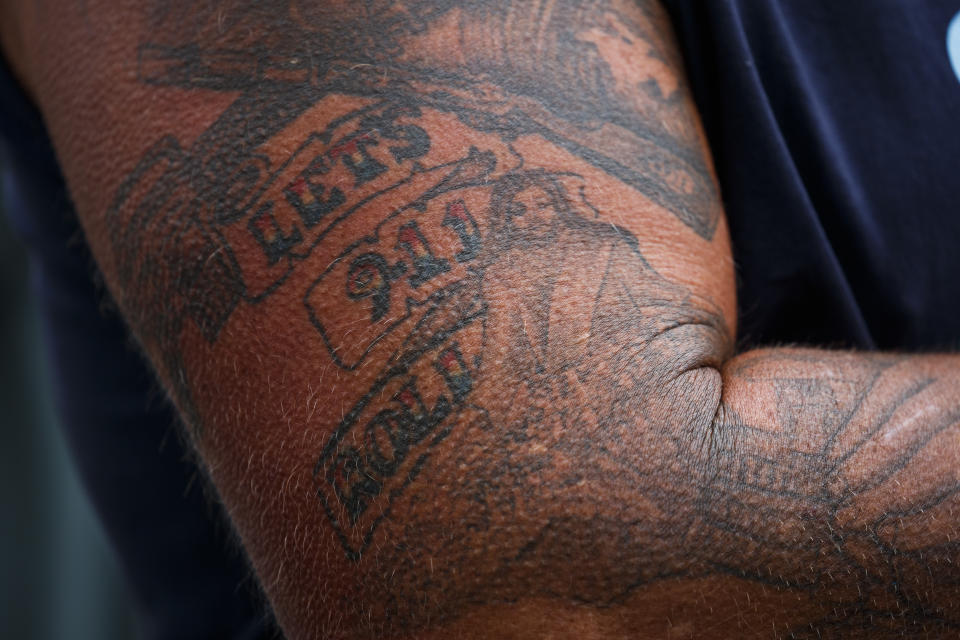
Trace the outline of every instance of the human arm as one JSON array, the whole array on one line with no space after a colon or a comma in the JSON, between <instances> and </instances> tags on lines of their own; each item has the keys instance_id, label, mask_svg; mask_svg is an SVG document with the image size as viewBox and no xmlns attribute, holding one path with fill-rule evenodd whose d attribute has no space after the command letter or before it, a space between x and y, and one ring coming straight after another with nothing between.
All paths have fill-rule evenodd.
<instances>
[{"instance_id":1,"label":"human arm","mask_svg":"<svg viewBox=\"0 0 960 640\"><path fill-rule=\"evenodd\" d=\"M898 422L882 411L844 422L858 407L891 406L927 377L931 387L899 411L939 410L914 423L955 441L913 492L893 493L920 508L942 492L949 506L955 458L956 361L909 358L895 366L865 356L775 351L727 360L735 320L729 248L704 149L663 16L656 8L627 3L475 3L457 11L441 2L325 4L323 8L214 5L208 13L106 9L93 3L57 14L33 40L31 86L47 117L90 241L115 296L185 418L282 622L292 637L386 629L398 634L440 624L485 637L563 629L577 636L663 635L670 625L700 635L803 628L847 607L861 627L888 612L905 612L899 623L951 618L949 598L931 615L943 587L904 594L902 572L949 582L948 565L911 566L883 516L910 511L882 493L864 491L875 480L888 487L932 449L922 430L890 459L855 456ZM927 546L950 559L951 519L917 515ZM833 552L844 526L862 547ZM853 597L859 585L873 584L874 594Z\"/></svg>"}]
</instances>

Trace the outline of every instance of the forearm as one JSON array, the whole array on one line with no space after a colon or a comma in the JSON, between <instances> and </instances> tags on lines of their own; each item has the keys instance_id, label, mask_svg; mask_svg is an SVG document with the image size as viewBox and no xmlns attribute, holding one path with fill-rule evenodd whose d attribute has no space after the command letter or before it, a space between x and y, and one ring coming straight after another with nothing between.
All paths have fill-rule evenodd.
<instances>
[{"instance_id":1,"label":"forearm","mask_svg":"<svg viewBox=\"0 0 960 640\"><path fill-rule=\"evenodd\" d=\"M955 356L897 356L775 348L741 355L725 364L723 400L708 445L712 452L701 501L703 530L696 547L707 550L706 564L713 569L771 589L765 593L775 599L793 593L795 621L783 628L847 634L868 628L872 638L928 633L940 638L955 632L960 619L957 601L957 510L960 499L960 359Z\"/></svg>"}]
</instances>

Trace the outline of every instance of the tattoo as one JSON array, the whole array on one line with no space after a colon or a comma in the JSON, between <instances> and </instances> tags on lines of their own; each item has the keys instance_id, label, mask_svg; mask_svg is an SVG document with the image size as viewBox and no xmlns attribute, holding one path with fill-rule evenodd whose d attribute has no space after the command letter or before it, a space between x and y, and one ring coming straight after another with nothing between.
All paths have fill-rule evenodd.
<instances>
[{"instance_id":1,"label":"tattoo","mask_svg":"<svg viewBox=\"0 0 960 640\"><path fill-rule=\"evenodd\" d=\"M493 178L494 158L473 150L461 161L424 181L410 202L398 207L370 234L348 246L309 289L305 301L333 359L341 367L352 370L365 364L372 349L390 354L370 390L349 411L322 454L316 469L322 502L350 557L360 558L380 522L390 516L390 506L421 471L433 447L449 434L449 424L504 426L533 419L468 403L475 386L490 381L502 386L508 374L500 370L508 359L514 372L523 372L521 383L555 411L563 406L568 420L585 410L581 396L571 405L572 385L583 386L601 363L591 361L591 352L621 353L619 366L630 367L631 348L640 353L654 337L688 321L717 322L715 317L684 308L682 290L660 279L637 252L635 238L626 230L595 220L588 201L577 202L568 194L583 178L537 171L513 171ZM550 319L557 282L570 282L583 272L600 275L593 288L582 291L594 300L592 313L573 322ZM500 307L518 294L518 268L534 274L536 290L523 291L508 311ZM614 394L640 394L639 377ZM457 237L457 242L430 242L443 234ZM495 375L482 361L493 356ZM537 421L549 419L541 406ZM591 335L586 343L573 337ZM449 248L437 254L431 246ZM616 405L616 395L603 398Z\"/></svg>"},{"instance_id":2,"label":"tattoo","mask_svg":"<svg viewBox=\"0 0 960 640\"><path fill-rule=\"evenodd\" d=\"M664 34L670 30L664 13L617 0L539 3L479 2L465 5L437 0L398 3L374 0L329 8L280 3L215 2L198 8L194 3L170 3L153 16L155 39L139 48L138 70L142 83L240 94L234 102L188 149L172 136L157 142L119 190L109 213L123 286L134 293L131 308L167 308L171 291L178 293L174 313L140 319L141 333L160 345L181 406L194 416L184 368L175 346L187 317L211 343L238 304L259 302L274 291L328 232L363 205L371 183L398 170L412 173L429 149L429 136L415 121L424 109L452 116L467 127L507 145L533 140L554 144L635 189L670 212L705 239L712 238L720 213L716 190L691 121L688 94L679 82L681 62ZM469 63L453 65L449 56L421 56L420 40L445 31L454 18L458 24L452 36ZM298 122L327 123L304 138L298 153L277 163L265 148L272 140L294 138ZM352 96L366 106L330 123L332 96ZM644 59L648 77L625 76L613 61L626 54ZM169 240L169 246L145 256L144 238L158 249Z\"/></svg>"},{"instance_id":3,"label":"tattoo","mask_svg":"<svg viewBox=\"0 0 960 640\"><path fill-rule=\"evenodd\" d=\"M923 365L915 358L775 350L738 358L728 370L727 386L737 388L737 404L750 415L745 417L730 403L724 403L714 429L723 436L712 457L712 471L699 499L705 526L700 549L730 549L729 555L704 559L714 569L748 580L819 599L823 617L789 630L789 637L809 638L871 630L872 638L918 634L955 635L960 629L960 617L953 602L957 581L955 565L959 550L950 513L960 501L958 474L932 470L956 468L960 402L956 364ZM922 528L925 535L911 535Z\"/></svg>"},{"instance_id":4,"label":"tattoo","mask_svg":"<svg viewBox=\"0 0 960 640\"><path fill-rule=\"evenodd\" d=\"M783 630L793 637L868 627L885 615L890 629L955 629L958 615L933 585L957 584L945 568L936 574L922 558L936 557L946 568L957 556L952 538L932 533L922 547L907 547L900 536L940 509L948 520L959 483L925 484L896 506L884 497L957 424L958 406L929 420L895 456L880 443L904 422L900 413L928 391L956 383L955 377L922 376L892 359L772 351L727 369L723 386L716 370L731 348L720 310L657 273L644 259L634 234L611 221L600 196L608 190L667 211L703 239L711 240L719 220L719 201L703 152L663 13L645 3L613 0L451 3L439 0L263 3L238 2L164 3L153 17L155 38L139 47L138 78L152 85L236 95L229 107L194 141L163 137L146 152L118 190L108 213L120 284L139 335L151 345L189 423L201 424L180 343L195 339L217 344L230 317L260 306L299 313L321 353L353 396L332 420L311 472L318 506L357 575L358 601L343 608L383 633L456 617L471 606L539 597L610 608L652 584L717 576L803 598L807 626ZM763 397L768 414L752 414L734 399ZM623 57L644 60L645 77L621 71Z\"/></svg>"}]
</instances>

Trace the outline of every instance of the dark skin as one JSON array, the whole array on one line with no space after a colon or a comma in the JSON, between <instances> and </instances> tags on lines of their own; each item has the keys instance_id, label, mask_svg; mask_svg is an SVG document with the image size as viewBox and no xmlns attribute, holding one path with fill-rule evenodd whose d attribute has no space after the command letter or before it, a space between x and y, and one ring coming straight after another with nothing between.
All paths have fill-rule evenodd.
<instances>
[{"instance_id":1,"label":"dark skin","mask_svg":"<svg viewBox=\"0 0 960 640\"><path fill-rule=\"evenodd\" d=\"M180 412L289 638L953 637L960 627L956 541L960 451L960 360L952 356L895 356L778 348L733 355L736 316L729 240L705 145L665 14L656 3L608 0L536 2L367 1L363 2L157 3L154 8L91 1L50 13L27 1L5 22L4 49L45 114L90 244L112 292Z\"/></svg>"}]
</instances>

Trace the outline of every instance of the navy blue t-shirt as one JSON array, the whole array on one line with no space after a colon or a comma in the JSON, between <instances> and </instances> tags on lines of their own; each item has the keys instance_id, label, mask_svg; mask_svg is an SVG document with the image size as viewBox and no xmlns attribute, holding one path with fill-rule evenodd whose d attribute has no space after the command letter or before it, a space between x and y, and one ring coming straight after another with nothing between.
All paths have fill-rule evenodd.
<instances>
[{"instance_id":1,"label":"navy blue t-shirt","mask_svg":"<svg viewBox=\"0 0 960 640\"><path fill-rule=\"evenodd\" d=\"M948 29L960 10L960 0L717 0L710 2L667 0L717 166L737 264L741 345L788 343L907 350L957 349L960 343L960 80L949 59ZM0 70L0 146L4 151L6 207L32 255L38 296L57 380L59 410L80 470L115 547L121 554L153 638L267 637L273 627L249 584L246 562L229 541L220 512L201 496L195 468L174 432L175 418L168 405L156 396L153 375L130 347L127 333L117 314L100 310L102 295L91 282L91 263L41 121L6 71ZM960 70L960 17L955 22L956 67Z\"/></svg>"},{"instance_id":2,"label":"navy blue t-shirt","mask_svg":"<svg viewBox=\"0 0 960 640\"><path fill-rule=\"evenodd\" d=\"M960 79L951 65L947 44L950 21L960 12L959 0L735 0L709 1L667 0L719 175L737 265L740 333L743 346L795 342L819 345L896 350L958 349L960 342ZM960 48L960 31L955 31L954 47ZM959 69L960 51L954 50Z\"/></svg>"}]
</instances>

